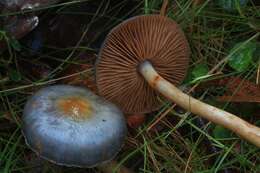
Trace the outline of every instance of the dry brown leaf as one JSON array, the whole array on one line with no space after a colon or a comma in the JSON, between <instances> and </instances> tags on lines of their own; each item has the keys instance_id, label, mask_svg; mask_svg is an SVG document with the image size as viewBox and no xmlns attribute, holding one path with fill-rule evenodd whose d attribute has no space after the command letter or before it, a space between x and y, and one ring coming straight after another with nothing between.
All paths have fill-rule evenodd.
<instances>
[{"instance_id":1,"label":"dry brown leaf","mask_svg":"<svg viewBox=\"0 0 260 173\"><path fill-rule=\"evenodd\" d=\"M228 77L230 78L221 79L214 82L215 85L220 86L226 87L226 93L222 96L218 97L219 102L220 101L227 102L256 102L260 103L260 86L248 80L239 78L240 77Z\"/></svg>"},{"instance_id":2,"label":"dry brown leaf","mask_svg":"<svg viewBox=\"0 0 260 173\"><path fill-rule=\"evenodd\" d=\"M144 114L133 114L125 116L127 117L127 122L128 126L132 128L136 128L140 126L144 123L146 119L146 115Z\"/></svg>"}]
</instances>

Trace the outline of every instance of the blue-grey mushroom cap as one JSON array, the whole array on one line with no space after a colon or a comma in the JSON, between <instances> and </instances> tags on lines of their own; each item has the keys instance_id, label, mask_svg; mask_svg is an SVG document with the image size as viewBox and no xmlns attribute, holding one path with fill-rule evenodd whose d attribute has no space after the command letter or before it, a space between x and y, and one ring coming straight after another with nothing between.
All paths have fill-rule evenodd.
<instances>
[{"instance_id":1,"label":"blue-grey mushroom cap","mask_svg":"<svg viewBox=\"0 0 260 173\"><path fill-rule=\"evenodd\" d=\"M44 88L39 91L30 98L26 104L23 114L23 122L22 131L25 137L26 141L30 148L44 158L54 163L67 166L88 167L93 167L113 159L120 150L124 142L126 136L127 130L125 119L121 111L114 105L84 88L65 85L57 85Z\"/></svg>"}]
</instances>

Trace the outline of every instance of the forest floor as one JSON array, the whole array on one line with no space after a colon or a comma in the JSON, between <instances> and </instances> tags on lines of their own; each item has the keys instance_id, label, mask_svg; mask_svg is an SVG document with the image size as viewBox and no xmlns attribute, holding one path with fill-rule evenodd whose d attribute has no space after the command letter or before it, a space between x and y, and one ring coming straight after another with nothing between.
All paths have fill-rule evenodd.
<instances>
[{"instance_id":1,"label":"forest floor","mask_svg":"<svg viewBox=\"0 0 260 173\"><path fill-rule=\"evenodd\" d=\"M96 168L86 169L60 167L40 158L26 146L21 130L23 109L28 98L39 89L49 85L58 84L67 84L85 86L96 92L95 79L95 61L98 56L99 50L108 32L119 23L132 16L144 14L159 14L163 3L162 0L69 0L24 11L4 11L0 2L0 22L0 40L0 101L0 173L64 173L71 172L75 173L98 172ZM240 0L236 1L228 0L205 1L183 0L170 0L165 14L177 22L183 30L190 45L191 53L191 58L188 71L185 79L179 87L191 95L210 104L232 113L253 124L260 126L260 4L255 0ZM124 146L116 158L118 162L136 172L145 173L194 173L260 173L260 150L255 146L243 140L227 129L209 122L191 113L186 111L166 100L161 99L162 108L149 114L127 115L128 125L128 135ZM22 31L24 25L17 25L4 26L5 20L18 20L31 16L39 16L39 24L30 32ZM18 31L11 32L13 28Z\"/></svg>"}]
</instances>

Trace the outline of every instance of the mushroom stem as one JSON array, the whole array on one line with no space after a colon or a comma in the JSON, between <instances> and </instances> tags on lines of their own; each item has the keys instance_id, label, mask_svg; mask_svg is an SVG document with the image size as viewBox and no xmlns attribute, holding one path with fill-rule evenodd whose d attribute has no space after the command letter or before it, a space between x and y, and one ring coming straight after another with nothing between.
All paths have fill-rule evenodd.
<instances>
[{"instance_id":1,"label":"mushroom stem","mask_svg":"<svg viewBox=\"0 0 260 173\"><path fill-rule=\"evenodd\" d=\"M98 169L104 173L134 173L129 169L127 168L122 165L119 166L117 162L115 161L111 161L107 163L102 165L98 166Z\"/></svg>"},{"instance_id":2,"label":"mushroom stem","mask_svg":"<svg viewBox=\"0 0 260 173\"><path fill-rule=\"evenodd\" d=\"M153 89L154 88L164 96L178 105L189 111L210 121L220 125L235 132L237 135L249 141L260 148L260 128L253 125L247 122L232 114L220 109L200 101L184 93L179 89L169 82L167 81L158 74L152 65L149 61L144 61L139 67L139 71Z\"/></svg>"}]
</instances>

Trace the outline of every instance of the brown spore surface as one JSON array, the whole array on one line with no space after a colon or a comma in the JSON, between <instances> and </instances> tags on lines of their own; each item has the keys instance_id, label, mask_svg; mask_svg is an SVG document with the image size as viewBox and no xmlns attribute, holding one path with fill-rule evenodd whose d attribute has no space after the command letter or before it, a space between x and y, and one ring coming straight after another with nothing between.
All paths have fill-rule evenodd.
<instances>
[{"instance_id":1,"label":"brown spore surface","mask_svg":"<svg viewBox=\"0 0 260 173\"><path fill-rule=\"evenodd\" d=\"M108 35L101 50L96 66L96 78L99 94L121 107L125 113L146 113L157 109L161 106L158 101L158 93L152 89L138 71L138 68L141 63L146 60L150 61L160 75L173 84L178 85L184 78L188 67L190 51L188 43L184 34L179 25L174 21L166 17L158 15L149 15L145 16L139 16L129 19L115 27Z\"/></svg>"}]
</instances>

